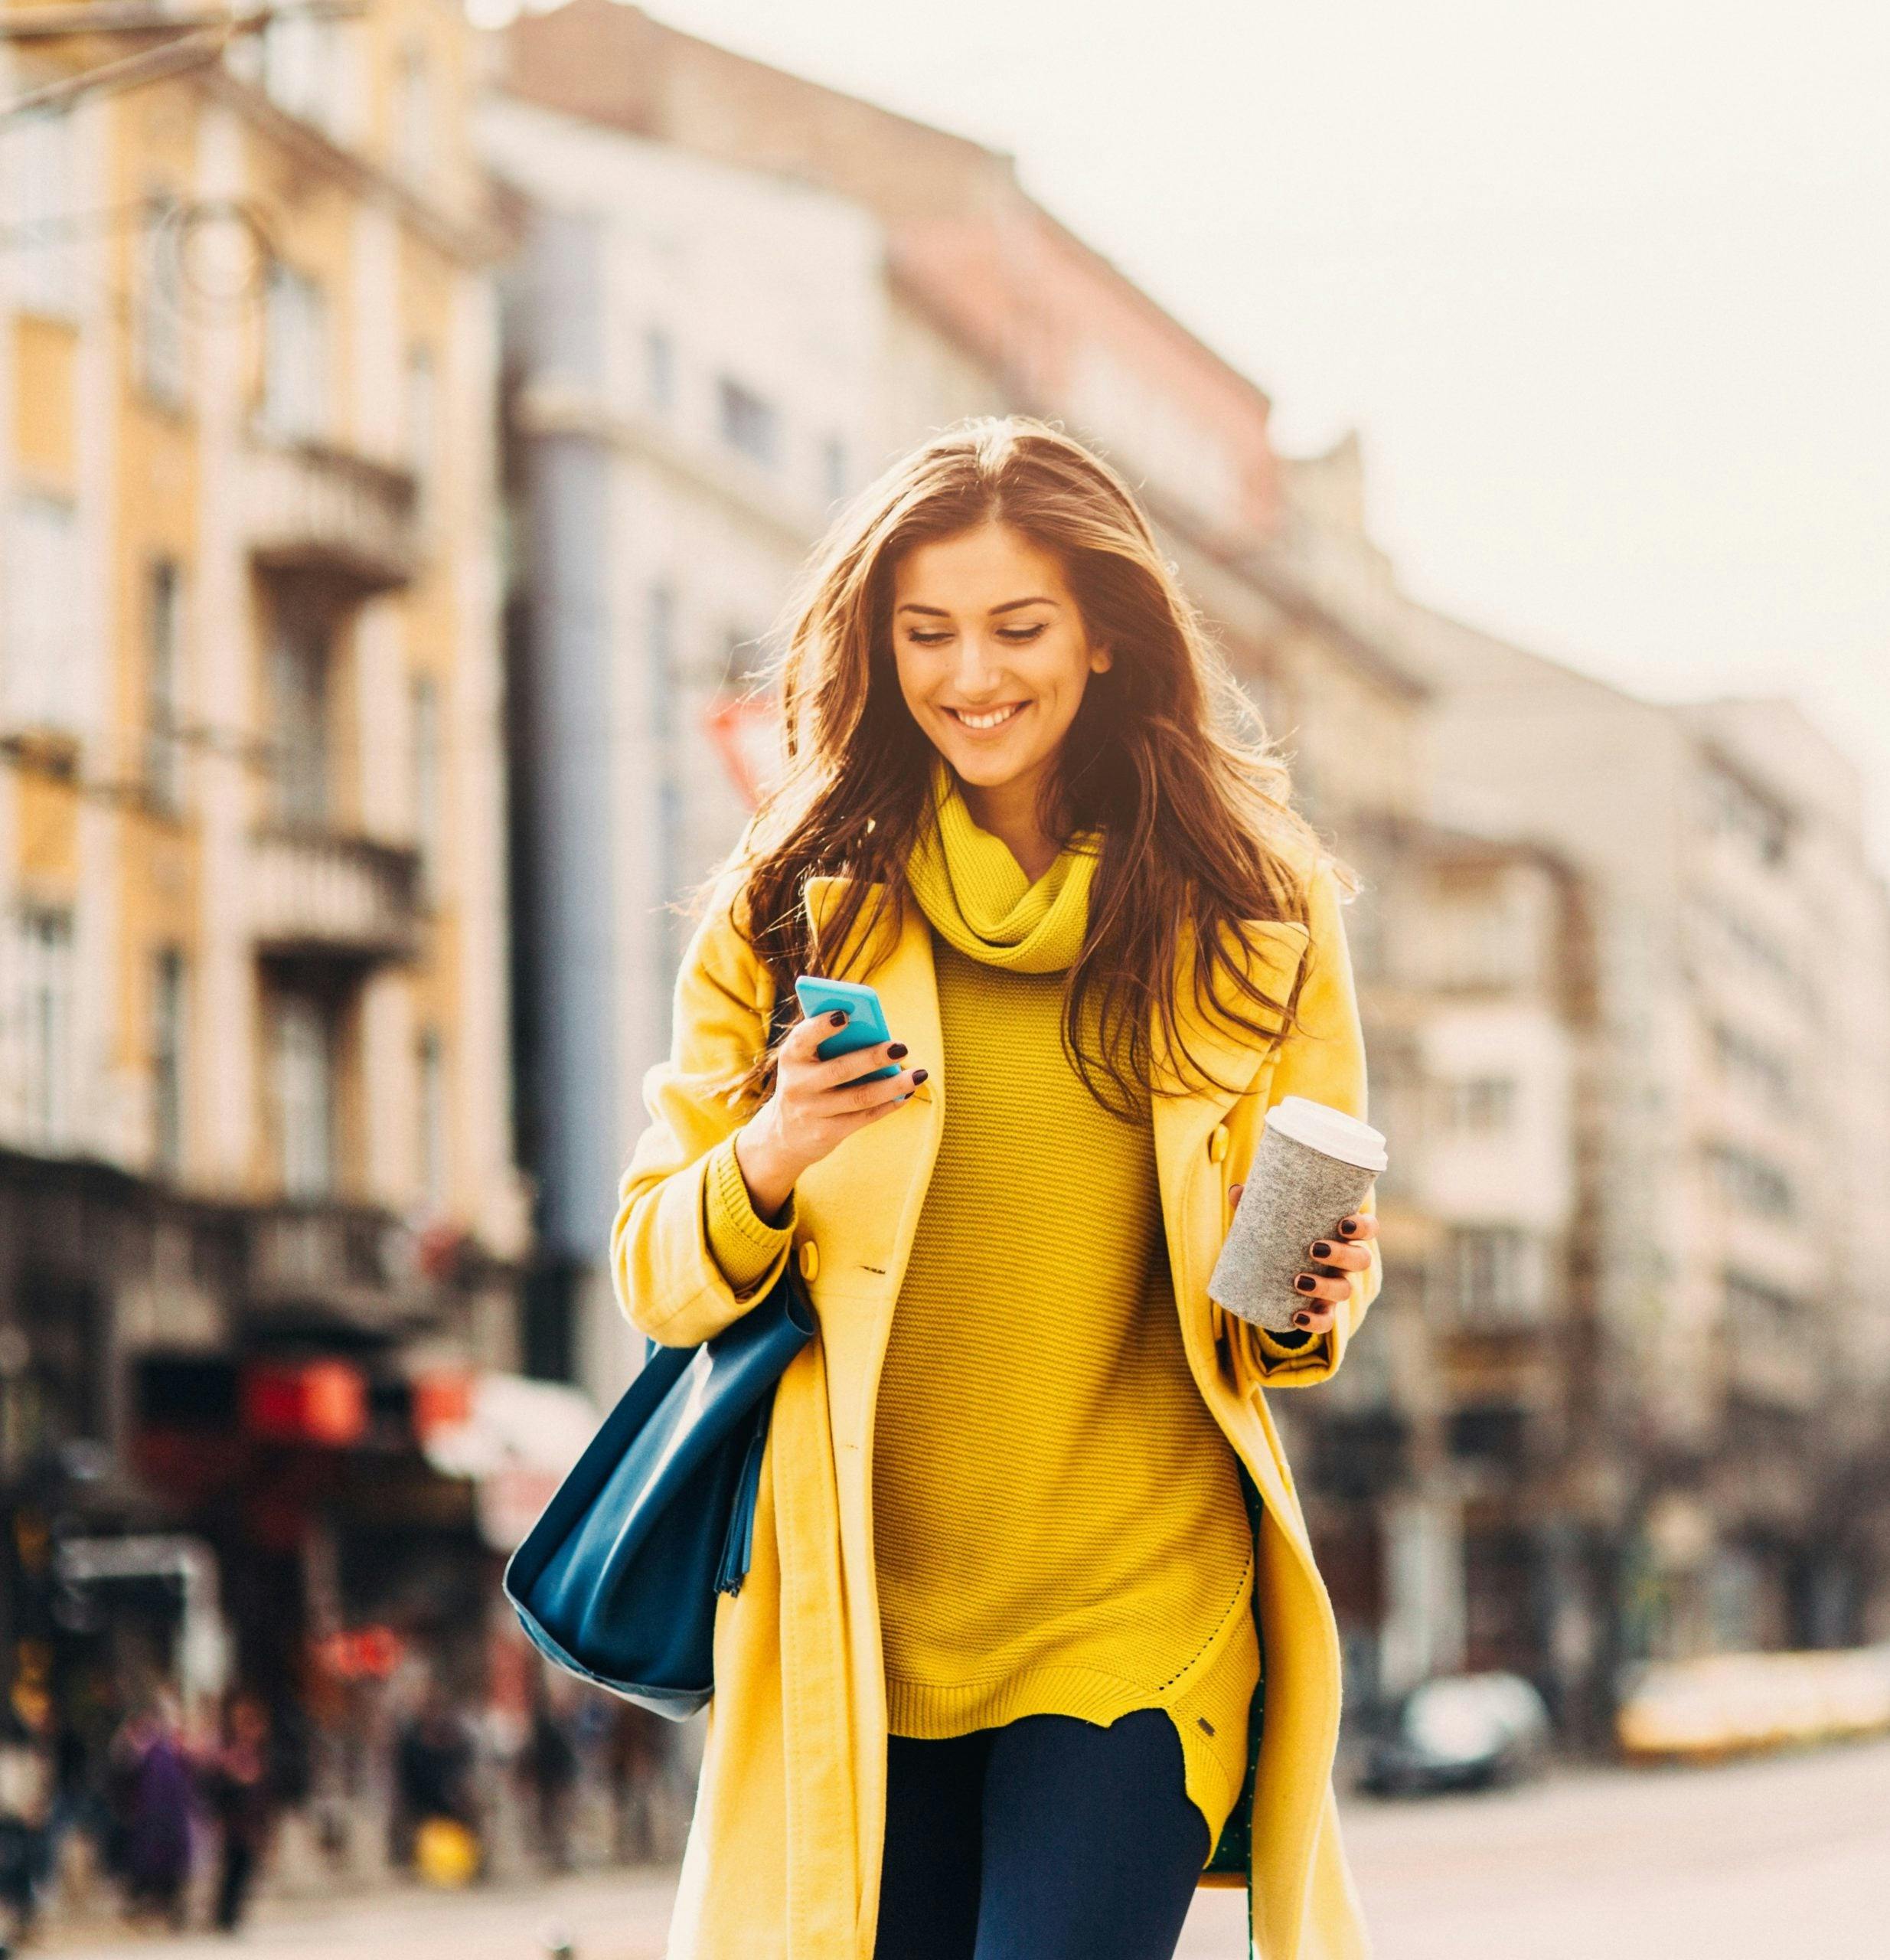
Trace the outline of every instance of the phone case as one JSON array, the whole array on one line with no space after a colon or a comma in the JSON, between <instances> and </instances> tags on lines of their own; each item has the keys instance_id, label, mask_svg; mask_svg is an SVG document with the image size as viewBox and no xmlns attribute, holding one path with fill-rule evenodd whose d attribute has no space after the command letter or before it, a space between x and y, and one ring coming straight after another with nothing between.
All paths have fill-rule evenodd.
<instances>
[{"instance_id":1,"label":"phone case","mask_svg":"<svg viewBox=\"0 0 1890 1960\"><path fill-rule=\"evenodd\" d=\"M822 1041L815 1050L819 1059L827 1060L892 1039L880 998L873 987L859 983L801 975L794 984L804 1012L810 1019L841 1008L851 1017L847 1024ZM899 1065L893 1063L864 1073L856 1080L873 1080L899 1073Z\"/></svg>"}]
</instances>

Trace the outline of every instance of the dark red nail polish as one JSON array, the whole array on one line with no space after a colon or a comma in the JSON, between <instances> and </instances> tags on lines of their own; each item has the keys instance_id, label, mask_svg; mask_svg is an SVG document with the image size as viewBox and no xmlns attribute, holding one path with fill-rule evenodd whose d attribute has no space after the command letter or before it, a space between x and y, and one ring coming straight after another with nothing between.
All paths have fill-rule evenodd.
<instances>
[{"instance_id":1,"label":"dark red nail polish","mask_svg":"<svg viewBox=\"0 0 1890 1960\"><path fill-rule=\"evenodd\" d=\"M837 1027L844 1025L848 1018L847 1011L843 1009L837 1009L831 1011L829 1018L832 1024Z\"/></svg>"},{"instance_id":2,"label":"dark red nail polish","mask_svg":"<svg viewBox=\"0 0 1890 1960\"><path fill-rule=\"evenodd\" d=\"M1310 1276L1301 1274L1295 1278L1294 1284L1297 1289L1303 1292L1312 1292L1317 1283L1316 1279Z\"/></svg>"},{"instance_id":3,"label":"dark red nail polish","mask_svg":"<svg viewBox=\"0 0 1890 1960\"><path fill-rule=\"evenodd\" d=\"M1299 1329L1304 1330L1310 1326L1310 1317L1304 1314L1296 1314L1294 1317L1294 1325Z\"/></svg>"},{"instance_id":4,"label":"dark red nail polish","mask_svg":"<svg viewBox=\"0 0 1890 1960\"><path fill-rule=\"evenodd\" d=\"M1349 1237L1354 1235L1359 1228L1356 1221L1349 1218L1340 1223L1337 1229L1342 1236Z\"/></svg>"},{"instance_id":5,"label":"dark red nail polish","mask_svg":"<svg viewBox=\"0 0 1890 1960\"><path fill-rule=\"evenodd\" d=\"M926 1069L920 1068L912 1072L912 1080L915 1086L927 1079L929 1072Z\"/></svg>"},{"instance_id":6,"label":"dark red nail polish","mask_svg":"<svg viewBox=\"0 0 1890 1960\"><path fill-rule=\"evenodd\" d=\"M1320 1241L1314 1243L1311 1248L1311 1256L1320 1259L1328 1259L1332 1257L1335 1249L1330 1242Z\"/></svg>"},{"instance_id":7,"label":"dark red nail polish","mask_svg":"<svg viewBox=\"0 0 1890 1960\"><path fill-rule=\"evenodd\" d=\"M908 1051L907 1045L902 1043L894 1043L889 1047L888 1052L889 1057L893 1059L898 1059L906 1055Z\"/></svg>"}]
</instances>

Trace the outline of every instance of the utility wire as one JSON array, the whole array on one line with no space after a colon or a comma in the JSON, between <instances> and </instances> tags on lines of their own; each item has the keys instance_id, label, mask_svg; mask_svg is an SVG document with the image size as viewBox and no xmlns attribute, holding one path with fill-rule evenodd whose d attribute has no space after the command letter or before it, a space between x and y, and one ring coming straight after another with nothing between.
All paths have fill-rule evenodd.
<instances>
[{"instance_id":1,"label":"utility wire","mask_svg":"<svg viewBox=\"0 0 1890 1960\"><path fill-rule=\"evenodd\" d=\"M0 14L0 41L41 41L87 38L95 34L162 34L176 38L44 84L0 106L0 123L63 106L83 96L119 93L209 64L219 58L232 41L260 32L279 17L331 20L357 18L366 10L358 0L278 0L279 3L239 11L204 8L175 15L141 0L106 0L102 5L56 6Z\"/></svg>"}]
</instances>

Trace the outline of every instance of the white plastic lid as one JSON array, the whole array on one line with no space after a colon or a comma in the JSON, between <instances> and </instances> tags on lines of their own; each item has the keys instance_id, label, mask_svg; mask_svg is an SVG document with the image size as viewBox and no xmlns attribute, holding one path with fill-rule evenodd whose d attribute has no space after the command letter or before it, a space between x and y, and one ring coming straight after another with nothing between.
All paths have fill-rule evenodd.
<instances>
[{"instance_id":1,"label":"white plastic lid","mask_svg":"<svg viewBox=\"0 0 1890 1960\"><path fill-rule=\"evenodd\" d=\"M1304 1097L1288 1095L1266 1112L1266 1125L1297 1142L1357 1168L1382 1174L1388 1161L1384 1135L1373 1127L1337 1109Z\"/></svg>"}]
</instances>

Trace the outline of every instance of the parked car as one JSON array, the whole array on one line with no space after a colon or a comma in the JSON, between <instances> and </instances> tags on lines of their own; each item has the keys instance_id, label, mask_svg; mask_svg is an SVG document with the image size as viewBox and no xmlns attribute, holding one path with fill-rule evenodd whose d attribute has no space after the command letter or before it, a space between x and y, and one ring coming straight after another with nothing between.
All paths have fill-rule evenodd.
<instances>
[{"instance_id":1,"label":"parked car","mask_svg":"<svg viewBox=\"0 0 1890 1960\"><path fill-rule=\"evenodd\" d=\"M1394 1704L1384 1725L1369 1742L1360 1782L1362 1789L1379 1795L1420 1794L1485 1788L1523 1779L1540 1771L1549 1752L1552 1727L1543 1700L1529 1681L1511 1673L1493 1672L1435 1678L1419 1685Z\"/></svg>"}]
</instances>

